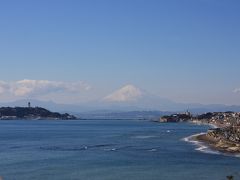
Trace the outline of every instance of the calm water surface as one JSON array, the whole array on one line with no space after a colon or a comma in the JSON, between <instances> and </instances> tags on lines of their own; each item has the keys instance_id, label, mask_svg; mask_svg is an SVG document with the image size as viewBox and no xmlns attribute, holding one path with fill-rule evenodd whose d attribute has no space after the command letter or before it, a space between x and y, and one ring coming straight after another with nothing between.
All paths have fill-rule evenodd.
<instances>
[{"instance_id":1,"label":"calm water surface","mask_svg":"<svg viewBox=\"0 0 240 180\"><path fill-rule=\"evenodd\" d=\"M189 124L161 124L145 121L121 120L87 120L83 121L0 121L0 175L6 180L43 180L78 180L168 180L225 180L227 175L233 175L240 180L240 158L199 152L193 144L182 141L181 139L190 135L206 131L208 127Z\"/></svg>"}]
</instances>

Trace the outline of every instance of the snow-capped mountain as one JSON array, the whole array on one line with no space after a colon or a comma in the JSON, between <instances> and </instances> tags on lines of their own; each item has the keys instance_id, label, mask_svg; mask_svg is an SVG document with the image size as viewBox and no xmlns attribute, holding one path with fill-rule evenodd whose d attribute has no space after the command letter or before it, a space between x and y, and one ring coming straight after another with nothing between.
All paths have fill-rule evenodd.
<instances>
[{"instance_id":1,"label":"snow-capped mountain","mask_svg":"<svg viewBox=\"0 0 240 180\"><path fill-rule=\"evenodd\" d=\"M127 85L117 90L109 95L103 98L104 101L109 102L131 102L136 101L144 96L145 93L138 88L132 85Z\"/></svg>"},{"instance_id":2,"label":"snow-capped mountain","mask_svg":"<svg viewBox=\"0 0 240 180\"><path fill-rule=\"evenodd\" d=\"M6 103L0 103L0 106L27 106L27 103L30 102L32 106L39 106L47 108L53 111L68 112L90 112L88 111L95 112L108 112L145 111L183 111L190 110L191 112L200 113L211 111L240 111L240 106L230 106L218 104L212 104L206 105L194 103L191 104L177 103L168 99L157 96L152 94L133 85L129 84L120 88L109 94L99 100L93 101L87 103L71 104L58 104L51 101L45 101L30 99L24 99Z\"/></svg>"},{"instance_id":3,"label":"snow-capped mountain","mask_svg":"<svg viewBox=\"0 0 240 180\"><path fill-rule=\"evenodd\" d=\"M178 107L177 107L179 104L165 98L162 98L152 94L133 85L129 84L117 90L106 96L102 99L102 105L107 106L117 107L118 106L122 108L125 107L132 107L144 109L152 109L156 110L157 109L166 110L171 107L171 109L178 109Z\"/></svg>"}]
</instances>

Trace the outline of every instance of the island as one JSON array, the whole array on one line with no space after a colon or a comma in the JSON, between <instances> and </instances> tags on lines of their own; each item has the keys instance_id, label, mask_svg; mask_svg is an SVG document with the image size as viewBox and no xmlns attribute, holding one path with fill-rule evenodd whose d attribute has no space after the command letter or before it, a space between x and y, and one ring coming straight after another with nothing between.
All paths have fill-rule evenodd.
<instances>
[{"instance_id":1,"label":"island","mask_svg":"<svg viewBox=\"0 0 240 180\"><path fill-rule=\"evenodd\" d=\"M40 107L32 107L28 106L30 107L1 107L0 110L0 120L17 120L21 119L34 120L42 120L40 119L49 120L75 120L78 118L74 116L67 113L62 114L57 112L52 112L44 108Z\"/></svg>"},{"instance_id":2,"label":"island","mask_svg":"<svg viewBox=\"0 0 240 180\"><path fill-rule=\"evenodd\" d=\"M188 122L192 123L201 124L211 125L212 129L211 127L206 133L194 136L191 136L192 140L196 140L205 143L211 148L218 151L226 153L236 154L240 154L240 112L233 112L230 111L226 112L210 112L199 115L194 116L189 113L189 112L170 115L171 116L165 116L161 117L159 121L163 123L163 122L167 123L172 122Z\"/></svg>"}]
</instances>

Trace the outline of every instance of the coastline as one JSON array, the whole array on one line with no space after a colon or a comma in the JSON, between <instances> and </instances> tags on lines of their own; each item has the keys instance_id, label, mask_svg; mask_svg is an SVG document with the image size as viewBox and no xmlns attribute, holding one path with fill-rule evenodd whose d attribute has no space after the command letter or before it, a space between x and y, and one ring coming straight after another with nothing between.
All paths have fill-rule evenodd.
<instances>
[{"instance_id":1,"label":"coastline","mask_svg":"<svg viewBox=\"0 0 240 180\"><path fill-rule=\"evenodd\" d=\"M236 155L236 154L240 155L240 144L222 139L210 137L207 133L203 134L200 135L196 136L195 135L195 140L205 143L211 148L214 150L216 150L223 153Z\"/></svg>"},{"instance_id":2,"label":"coastline","mask_svg":"<svg viewBox=\"0 0 240 180\"><path fill-rule=\"evenodd\" d=\"M220 152L210 147L210 145L205 142L201 141L200 141L195 137L207 134L205 133L200 133L196 134L183 138L183 141L193 144L196 146L195 150L205 153L212 154L220 154Z\"/></svg>"},{"instance_id":3,"label":"coastline","mask_svg":"<svg viewBox=\"0 0 240 180\"><path fill-rule=\"evenodd\" d=\"M215 152L215 154L219 154L216 152L222 153L226 155L240 156L240 144L224 139L220 137L213 137L208 134L208 132L204 132L206 133L201 133L193 135L183 139L186 141L194 143L196 145L201 146L195 150L198 150L206 152ZM198 122L192 122L192 123L200 125L207 125L214 129L218 128L222 128L227 127L222 124L216 123L210 123L200 122L200 124L198 120Z\"/></svg>"},{"instance_id":4,"label":"coastline","mask_svg":"<svg viewBox=\"0 0 240 180\"><path fill-rule=\"evenodd\" d=\"M219 136L215 137L209 135L209 132L202 132L204 133L200 133L192 135L183 139L184 141L192 143L197 146L196 150L207 153L214 154L221 154L231 156L240 157L240 144L235 142L233 142ZM216 123L211 123L203 122L195 121L197 122L192 121L191 123L199 125L207 125L214 129L227 127L222 124Z\"/></svg>"},{"instance_id":5,"label":"coastline","mask_svg":"<svg viewBox=\"0 0 240 180\"><path fill-rule=\"evenodd\" d=\"M198 134L197 134L184 138L184 141L189 142L194 144L199 147L197 148L196 149L196 150L207 153L214 154L221 154L231 156L240 157L240 144L232 142L222 139L218 139L208 136L207 133L200 133Z\"/></svg>"},{"instance_id":6,"label":"coastline","mask_svg":"<svg viewBox=\"0 0 240 180\"><path fill-rule=\"evenodd\" d=\"M200 122L201 121L188 121L191 123L198 125L203 125L210 126L212 128L220 128L224 127L222 124L216 123Z\"/></svg>"}]
</instances>

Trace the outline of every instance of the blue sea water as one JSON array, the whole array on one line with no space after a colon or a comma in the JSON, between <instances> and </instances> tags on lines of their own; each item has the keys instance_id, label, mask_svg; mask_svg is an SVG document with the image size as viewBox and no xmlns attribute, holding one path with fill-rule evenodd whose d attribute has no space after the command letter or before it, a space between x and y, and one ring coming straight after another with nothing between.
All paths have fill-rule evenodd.
<instances>
[{"instance_id":1,"label":"blue sea water","mask_svg":"<svg viewBox=\"0 0 240 180\"><path fill-rule=\"evenodd\" d=\"M0 121L0 175L5 180L64 180L187 180L225 180L227 175L234 175L236 179L240 179L240 158L216 154L210 154L201 152L196 150L196 146L182 140L185 137L198 133L206 131L208 127L185 123L161 124L147 121L127 120L99 120L65 121L32 121L20 120L18 121Z\"/></svg>"}]
</instances>

